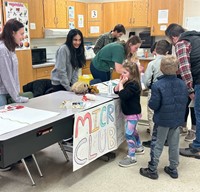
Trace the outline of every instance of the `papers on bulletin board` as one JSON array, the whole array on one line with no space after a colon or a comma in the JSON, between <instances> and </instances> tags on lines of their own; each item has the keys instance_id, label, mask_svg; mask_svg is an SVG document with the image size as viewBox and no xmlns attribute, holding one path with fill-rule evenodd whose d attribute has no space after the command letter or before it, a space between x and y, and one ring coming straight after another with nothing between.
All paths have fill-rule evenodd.
<instances>
[{"instance_id":1,"label":"papers on bulletin board","mask_svg":"<svg viewBox=\"0 0 200 192\"><path fill-rule=\"evenodd\" d=\"M168 22L168 10L158 10L158 24L167 24Z\"/></svg>"},{"instance_id":2,"label":"papers on bulletin board","mask_svg":"<svg viewBox=\"0 0 200 192\"><path fill-rule=\"evenodd\" d=\"M186 17L185 24L185 28L188 30L193 30L200 31L200 17Z\"/></svg>"},{"instance_id":3,"label":"papers on bulletin board","mask_svg":"<svg viewBox=\"0 0 200 192\"><path fill-rule=\"evenodd\" d=\"M0 135L4 134L8 132L13 131L31 124L48 119L55 116L59 114L60 113L43 110L36 109L22 106L11 106L10 108L2 109L0 111Z\"/></svg>"}]
</instances>

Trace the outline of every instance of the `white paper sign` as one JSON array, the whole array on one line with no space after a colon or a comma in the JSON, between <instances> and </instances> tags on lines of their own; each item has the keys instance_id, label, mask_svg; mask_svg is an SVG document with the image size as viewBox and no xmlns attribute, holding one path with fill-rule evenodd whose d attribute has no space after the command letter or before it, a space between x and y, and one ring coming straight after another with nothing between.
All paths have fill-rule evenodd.
<instances>
[{"instance_id":1,"label":"white paper sign","mask_svg":"<svg viewBox=\"0 0 200 192\"><path fill-rule=\"evenodd\" d=\"M117 148L117 144L116 129L114 124L115 122L115 109L114 102L112 101L86 111L76 114L75 115L74 124L73 157L73 171L74 171L88 164L104 154Z\"/></svg>"},{"instance_id":2,"label":"white paper sign","mask_svg":"<svg viewBox=\"0 0 200 192\"><path fill-rule=\"evenodd\" d=\"M158 10L158 24L167 24L168 22L168 10Z\"/></svg>"},{"instance_id":3,"label":"white paper sign","mask_svg":"<svg viewBox=\"0 0 200 192\"><path fill-rule=\"evenodd\" d=\"M84 26L84 16L82 15L78 15L78 26L79 28L83 28Z\"/></svg>"},{"instance_id":4,"label":"white paper sign","mask_svg":"<svg viewBox=\"0 0 200 192\"><path fill-rule=\"evenodd\" d=\"M161 31L165 31L167 29L167 25L160 25L160 29Z\"/></svg>"},{"instance_id":5,"label":"white paper sign","mask_svg":"<svg viewBox=\"0 0 200 192\"><path fill-rule=\"evenodd\" d=\"M91 18L97 18L98 14L97 16L97 10L92 10L91 13Z\"/></svg>"},{"instance_id":6,"label":"white paper sign","mask_svg":"<svg viewBox=\"0 0 200 192\"><path fill-rule=\"evenodd\" d=\"M74 7L73 6L69 6L68 9L69 18L72 19L74 19Z\"/></svg>"},{"instance_id":7,"label":"white paper sign","mask_svg":"<svg viewBox=\"0 0 200 192\"><path fill-rule=\"evenodd\" d=\"M90 29L90 33L93 34L101 32L100 31L100 30L99 26L91 26Z\"/></svg>"},{"instance_id":8,"label":"white paper sign","mask_svg":"<svg viewBox=\"0 0 200 192\"><path fill-rule=\"evenodd\" d=\"M69 24L69 29L74 29L75 27L74 21L70 21Z\"/></svg>"}]
</instances>

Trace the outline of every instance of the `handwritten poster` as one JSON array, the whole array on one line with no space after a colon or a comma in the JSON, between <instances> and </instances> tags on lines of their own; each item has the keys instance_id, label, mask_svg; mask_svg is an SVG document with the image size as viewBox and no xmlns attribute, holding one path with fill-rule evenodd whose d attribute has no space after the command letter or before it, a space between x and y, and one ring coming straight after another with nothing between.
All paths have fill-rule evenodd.
<instances>
[{"instance_id":1,"label":"handwritten poster","mask_svg":"<svg viewBox=\"0 0 200 192\"><path fill-rule=\"evenodd\" d=\"M125 139L125 121L124 116L121 109L120 101L119 99L115 99L114 101L115 109L115 126L116 130L117 144L117 148Z\"/></svg>"},{"instance_id":2,"label":"handwritten poster","mask_svg":"<svg viewBox=\"0 0 200 192\"><path fill-rule=\"evenodd\" d=\"M75 114L74 128L73 155L73 171L77 170L82 167L88 164L104 154L114 150L117 148L117 136L115 124L116 123L114 100L104 104L85 111L77 114Z\"/></svg>"},{"instance_id":3,"label":"handwritten poster","mask_svg":"<svg viewBox=\"0 0 200 192\"><path fill-rule=\"evenodd\" d=\"M20 44L18 48L18 50L25 50L30 49L30 42L29 27L28 10L28 5L27 3L9 2L5 2L4 5L5 5L6 17L6 21L8 21L10 19L16 19L22 23L23 23L24 27L24 31L25 31L24 35L24 39Z\"/></svg>"}]
</instances>

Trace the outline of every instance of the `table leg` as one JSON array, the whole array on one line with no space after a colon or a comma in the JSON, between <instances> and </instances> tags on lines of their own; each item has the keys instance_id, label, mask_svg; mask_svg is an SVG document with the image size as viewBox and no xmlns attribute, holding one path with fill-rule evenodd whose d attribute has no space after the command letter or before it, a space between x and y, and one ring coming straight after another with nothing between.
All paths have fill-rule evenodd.
<instances>
[{"instance_id":1,"label":"table leg","mask_svg":"<svg viewBox=\"0 0 200 192\"><path fill-rule=\"evenodd\" d=\"M65 150L62 144L62 142L58 142L59 145L65 157L67 162L69 161L69 158L66 151Z\"/></svg>"},{"instance_id":2,"label":"table leg","mask_svg":"<svg viewBox=\"0 0 200 192\"><path fill-rule=\"evenodd\" d=\"M26 163L24 159L21 159L21 161L23 164L30 179L31 179L32 185L33 186L35 186L36 185L29 170Z\"/></svg>"},{"instance_id":3,"label":"table leg","mask_svg":"<svg viewBox=\"0 0 200 192\"><path fill-rule=\"evenodd\" d=\"M34 154L32 154L32 157L35 163L38 170L40 176L43 177L43 175L38 164Z\"/></svg>"}]
</instances>

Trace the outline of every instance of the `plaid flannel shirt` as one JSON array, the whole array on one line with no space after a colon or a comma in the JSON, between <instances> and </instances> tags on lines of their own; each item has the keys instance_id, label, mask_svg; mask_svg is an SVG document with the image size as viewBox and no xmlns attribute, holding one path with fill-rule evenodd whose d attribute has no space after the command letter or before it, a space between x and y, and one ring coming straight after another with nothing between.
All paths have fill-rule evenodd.
<instances>
[{"instance_id":1,"label":"plaid flannel shirt","mask_svg":"<svg viewBox=\"0 0 200 192\"><path fill-rule=\"evenodd\" d=\"M191 44L190 42L183 40L179 41L175 44L176 57L177 56L179 63L179 72L182 78L186 84L188 89L189 94L190 93L194 92L193 85L193 80L191 70L190 60Z\"/></svg>"}]
</instances>

